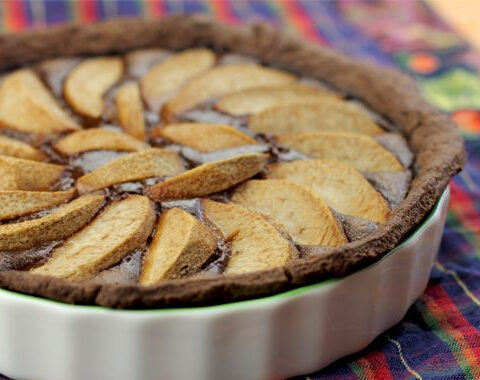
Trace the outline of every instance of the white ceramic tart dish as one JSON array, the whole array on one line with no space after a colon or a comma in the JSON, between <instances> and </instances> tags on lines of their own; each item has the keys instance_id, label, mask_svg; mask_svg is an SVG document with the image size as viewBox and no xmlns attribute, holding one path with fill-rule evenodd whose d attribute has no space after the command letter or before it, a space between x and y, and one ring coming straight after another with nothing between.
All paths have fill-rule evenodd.
<instances>
[{"instance_id":1,"label":"white ceramic tart dish","mask_svg":"<svg viewBox=\"0 0 480 380\"><path fill-rule=\"evenodd\" d=\"M378 335L399 321L413 302L424 291L440 242L449 198L447 190L429 215L401 244L376 263L344 278L334 279L265 298L222 305L192 308L136 311L118 310L92 306L74 306L7 291L0 289L0 372L17 380L94 380L107 379L124 380L195 379L202 380L279 379L315 371L344 356L362 349Z\"/></svg>"}]
</instances>

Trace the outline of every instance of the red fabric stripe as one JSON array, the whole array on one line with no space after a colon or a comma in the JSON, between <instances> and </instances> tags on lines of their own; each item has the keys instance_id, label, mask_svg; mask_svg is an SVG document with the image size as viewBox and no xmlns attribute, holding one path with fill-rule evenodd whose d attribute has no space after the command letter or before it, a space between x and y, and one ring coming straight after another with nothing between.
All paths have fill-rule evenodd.
<instances>
[{"instance_id":1,"label":"red fabric stripe","mask_svg":"<svg viewBox=\"0 0 480 380\"><path fill-rule=\"evenodd\" d=\"M163 16L167 13L164 2L161 0L151 0L151 9L153 12L155 16Z\"/></svg>"},{"instance_id":2,"label":"red fabric stripe","mask_svg":"<svg viewBox=\"0 0 480 380\"><path fill-rule=\"evenodd\" d=\"M296 28L302 32L302 34L311 40L322 44L326 44L325 40L317 33L313 20L311 18L295 0L284 0L280 2L282 3L285 9L285 15L289 17L291 22L293 23Z\"/></svg>"},{"instance_id":3,"label":"red fabric stripe","mask_svg":"<svg viewBox=\"0 0 480 380\"><path fill-rule=\"evenodd\" d=\"M393 377L384 354L379 351L371 352L366 355L361 359L357 360L357 364L362 367L367 380L393 380Z\"/></svg>"},{"instance_id":4,"label":"red fabric stripe","mask_svg":"<svg viewBox=\"0 0 480 380\"><path fill-rule=\"evenodd\" d=\"M7 30L15 31L19 31L25 29L28 25L26 17L26 9L24 1L14 0L5 0L4 6L7 16L6 18L7 22Z\"/></svg>"},{"instance_id":5,"label":"red fabric stripe","mask_svg":"<svg viewBox=\"0 0 480 380\"><path fill-rule=\"evenodd\" d=\"M97 3L96 0L81 0L79 6L80 19L84 22L91 23L97 21L98 19Z\"/></svg>"},{"instance_id":6,"label":"red fabric stripe","mask_svg":"<svg viewBox=\"0 0 480 380\"><path fill-rule=\"evenodd\" d=\"M211 5L220 20L230 23L234 23L238 22L237 18L235 16L230 7L230 4L228 0L217 0L211 2Z\"/></svg>"},{"instance_id":7,"label":"red fabric stripe","mask_svg":"<svg viewBox=\"0 0 480 380\"><path fill-rule=\"evenodd\" d=\"M470 196L461 186L454 181L452 181L450 186L451 190L451 197L450 208L459 211L463 211L461 216L466 218L476 227L476 231L480 231L480 216L478 212L475 207L475 205Z\"/></svg>"}]
</instances>

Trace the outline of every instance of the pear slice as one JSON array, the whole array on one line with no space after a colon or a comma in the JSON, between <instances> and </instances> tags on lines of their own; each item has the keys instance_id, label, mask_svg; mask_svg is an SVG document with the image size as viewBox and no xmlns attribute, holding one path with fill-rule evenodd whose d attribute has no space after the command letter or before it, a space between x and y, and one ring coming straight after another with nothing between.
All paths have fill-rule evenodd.
<instances>
[{"instance_id":1,"label":"pear slice","mask_svg":"<svg viewBox=\"0 0 480 380\"><path fill-rule=\"evenodd\" d=\"M0 155L4 155L18 158L22 158L32 160L42 161L46 159L46 155L44 153L28 144L21 141L4 136L0 136Z\"/></svg>"},{"instance_id":2,"label":"pear slice","mask_svg":"<svg viewBox=\"0 0 480 380\"><path fill-rule=\"evenodd\" d=\"M152 131L152 135L178 144L187 146L202 152L209 152L219 150L234 148L247 145L256 145L257 143L255 139L239 131L235 128L227 125L221 124L195 123L180 123L178 124L170 124L164 127L157 127Z\"/></svg>"},{"instance_id":3,"label":"pear slice","mask_svg":"<svg viewBox=\"0 0 480 380\"><path fill-rule=\"evenodd\" d=\"M148 148L148 145L143 143L132 137L112 130L101 128L92 128L72 133L54 143L53 145L56 150L65 155L72 155L83 152L95 150L104 150L125 151L129 152L142 150Z\"/></svg>"},{"instance_id":4,"label":"pear slice","mask_svg":"<svg viewBox=\"0 0 480 380\"><path fill-rule=\"evenodd\" d=\"M104 101L103 97L107 90L120 80L124 71L124 67L121 59L116 57L100 57L85 60L76 66L70 73L65 80L64 91L66 101L75 111L85 117L95 119L100 118L104 109Z\"/></svg>"},{"instance_id":5,"label":"pear slice","mask_svg":"<svg viewBox=\"0 0 480 380\"><path fill-rule=\"evenodd\" d=\"M44 265L32 270L32 273L72 280L84 280L104 269L108 268L117 263L129 253L145 244L153 229L156 217L153 204L145 196L133 195L124 200L112 203L108 206L86 227L66 240L64 244L53 251L50 258Z\"/></svg>"},{"instance_id":6,"label":"pear slice","mask_svg":"<svg viewBox=\"0 0 480 380\"><path fill-rule=\"evenodd\" d=\"M282 237L275 227L270 224L261 216L250 212L242 207L236 205L221 203L205 199L202 204L205 217L217 227L222 233L226 241L231 242L231 256L225 269L224 274L228 275L245 273L270 269L282 266L294 259L294 252L288 241Z\"/></svg>"},{"instance_id":7,"label":"pear slice","mask_svg":"<svg viewBox=\"0 0 480 380\"><path fill-rule=\"evenodd\" d=\"M342 213L355 216L379 223L383 223L388 218L390 211L386 201L355 168L336 160L305 160L285 163L270 164L267 176L268 179L284 179L309 188L326 201L329 206Z\"/></svg>"},{"instance_id":8,"label":"pear slice","mask_svg":"<svg viewBox=\"0 0 480 380\"><path fill-rule=\"evenodd\" d=\"M145 140L145 123L143 113L143 108L139 86L136 82L129 82L118 89L115 100L118 113L119 122L125 132L126 133L140 140Z\"/></svg>"},{"instance_id":9,"label":"pear slice","mask_svg":"<svg viewBox=\"0 0 480 380\"><path fill-rule=\"evenodd\" d=\"M348 132L369 135L378 135L385 132L362 111L338 99L325 98L320 101L291 104L285 104L265 109L249 118L249 128L258 133L267 133L275 135L292 134L302 132L319 131Z\"/></svg>"},{"instance_id":10,"label":"pear slice","mask_svg":"<svg viewBox=\"0 0 480 380\"><path fill-rule=\"evenodd\" d=\"M263 215L269 221L290 235L295 242L304 245L338 246L347 243L346 239L334 216L324 201L310 189L288 181L270 179L272 180L249 180L236 189L232 196L231 200L253 212Z\"/></svg>"},{"instance_id":11,"label":"pear slice","mask_svg":"<svg viewBox=\"0 0 480 380\"><path fill-rule=\"evenodd\" d=\"M227 94L219 98L214 107L223 112L233 115L238 116L258 113L274 106L287 105L325 99L325 98L340 101L338 95L321 89L307 86L295 85L277 87L258 87L250 88Z\"/></svg>"},{"instance_id":12,"label":"pear slice","mask_svg":"<svg viewBox=\"0 0 480 380\"><path fill-rule=\"evenodd\" d=\"M162 201L200 197L208 195L224 190L253 176L262 170L265 166L269 158L269 154L255 153L247 153L222 160L214 161L199 166L151 187L145 191L153 200Z\"/></svg>"},{"instance_id":13,"label":"pear slice","mask_svg":"<svg viewBox=\"0 0 480 380\"><path fill-rule=\"evenodd\" d=\"M212 67L215 63L216 58L214 53L210 49L199 48L197 49L189 49L173 55L160 63L154 66L142 77L141 81L142 93L149 106L152 111L158 111L159 105L191 79Z\"/></svg>"},{"instance_id":14,"label":"pear slice","mask_svg":"<svg viewBox=\"0 0 480 380\"><path fill-rule=\"evenodd\" d=\"M152 67L141 79L141 85L142 93L151 110L156 112L159 108L160 104L191 79L210 68L215 64L216 56L211 50L203 48L189 49L171 56L160 63Z\"/></svg>"},{"instance_id":15,"label":"pear slice","mask_svg":"<svg viewBox=\"0 0 480 380\"><path fill-rule=\"evenodd\" d=\"M73 189L67 191L51 192L19 191L11 190L0 191L0 220L6 220L31 214L60 204L70 200L75 195L75 190Z\"/></svg>"},{"instance_id":16,"label":"pear slice","mask_svg":"<svg viewBox=\"0 0 480 380\"><path fill-rule=\"evenodd\" d=\"M217 246L217 242L211 231L204 225L194 217L185 211L178 208L172 208L162 214L159 221L151 246L146 254L139 282L143 285L153 285L163 280L181 278L198 272L202 266L211 256L214 252Z\"/></svg>"},{"instance_id":17,"label":"pear slice","mask_svg":"<svg viewBox=\"0 0 480 380\"><path fill-rule=\"evenodd\" d=\"M65 168L64 166L60 165L46 163L23 159L4 156L0 156L0 190L29 190L34 191L49 190L60 178Z\"/></svg>"},{"instance_id":18,"label":"pear slice","mask_svg":"<svg viewBox=\"0 0 480 380\"><path fill-rule=\"evenodd\" d=\"M295 134L283 135L277 138L278 143L282 145L314 158L323 159L334 159L351 164L358 170L366 172L375 172L379 171L396 172L405 170L395 156L382 146L370 136L344 132L304 132Z\"/></svg>"},{"instance_id":19,"label":"pear slice","mask_svg":"<svg viewBox=\"0 0 480 380\"><path fill-rule=\"evenodd\" d=\"M162 149L153 148L129 154L116 159L77 179L77 188L80 194L97 190L119 183L141 180L152 177L169 176L174 176L184 171L184 165L178 153Z\"/></svg>"},{"instance_id":20,"label":"pear slice","mask_svg":"<svg viewBox=\"0 0 480 380\"><path fill-rule=\"evenodd\" d=\"M217 66L189 82L178 94L167 102L162 112L163 116L168 120L174 115L180 113L189 109L196 105L209 99L233 92L254 87L272 86L281 86L293 83L297 79L294 75L275 69L252 64L234 64L230 65Z\"/></svg>"},{"instance_id":21,"label":"pear slice","mask_svg":"<svg viewBox=\"0 0 480 380\"><path fill-rule=\"evenodd\" d=\"M39 218L16 223L0 225L0 250L14 250L27 249L39 244L54 240L60 240L65 238L84 226L90 221L103 205L104 201L104 196L98 195L87 195L76 199L45 216Z\"/></svg>"},{"instance_id":22,"label":"pear slice","mask_svg":"<svg viewBox=\"0 0 480 380\"><path fill-rule=\"evenodd\" d=\"M43 83L31 70L23 69L7 75L0 85L0 127L7 128L26 133L31 133L43 135L56 134L65 131L74 130L80 127L59 105Z\"/></svg>"}]
</instances>

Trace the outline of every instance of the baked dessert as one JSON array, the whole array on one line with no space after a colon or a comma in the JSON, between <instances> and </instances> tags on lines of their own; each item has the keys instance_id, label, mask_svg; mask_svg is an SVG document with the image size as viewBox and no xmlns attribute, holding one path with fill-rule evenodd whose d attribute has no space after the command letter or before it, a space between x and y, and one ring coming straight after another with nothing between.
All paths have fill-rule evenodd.
<instances>
[{"instance_id":1,"label":"baked dessert","mask_svg":"<svg viewBox=\"0 0 480 380\"><path fill-rule=\"evenodd\" d=\"M262 25L234 29L196 16L176 16L159 21L122 20L87 26L73 26L0 37L0 195L0 285L5 288L67 302L122 307L182 306L226 302L270 294L354 271L382 257L425 216L464 161L463 143L449 120L425 104L410 81L392 70L371 66L307 44Z\"/></svg>"}]
</instances>

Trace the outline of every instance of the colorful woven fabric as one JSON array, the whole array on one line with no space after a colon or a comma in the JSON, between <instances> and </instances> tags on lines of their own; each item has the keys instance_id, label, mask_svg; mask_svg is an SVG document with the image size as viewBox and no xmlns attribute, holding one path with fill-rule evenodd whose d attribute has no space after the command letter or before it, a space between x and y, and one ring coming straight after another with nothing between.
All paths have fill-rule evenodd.
<instances>
[{"instance_id":1,"label":"colorful woven fabric","mask_svg":"<svg viewBox=\"0 0 480 380\"><path fill-rule=\"evenodd\" d=\"M447 224L440 253L426 291L410 309L402 322L381 336L362 352L339 361L307 378L318 379L480 379L480 91L480 55L456 34L424 3L417 1L390 2L386 1L254 1L194 1L190 0L152 1L115 0L95 1L27 0L23 1L3 0L0 4L0 31L5 32L56 24L71 20L78 22L93 22L100 19L122 16L158 17L178 12L205 12L224 22L237 23L263 20L274 24L281 28L295 31L304 38L320 44L329 45L354 57L371 59L383 65L396 66L414 77L429 101L443 111L451 113L465 137L470 160L464 171L454 179L451 186L452 194Z\"/></svg>"}]
</instances>

